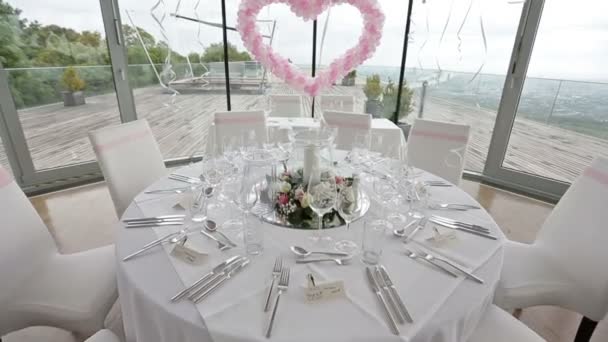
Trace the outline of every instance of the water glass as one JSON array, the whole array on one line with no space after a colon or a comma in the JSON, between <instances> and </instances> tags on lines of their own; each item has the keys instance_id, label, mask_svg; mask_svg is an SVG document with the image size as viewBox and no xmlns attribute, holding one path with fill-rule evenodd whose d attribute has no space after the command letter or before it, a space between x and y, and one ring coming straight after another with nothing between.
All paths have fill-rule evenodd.
<instances>
[{"instance_id":1,"label":"water glass","mask_svg":"<svg viewBox=\"0 0 608 342\"><path fill-rule=\"evenodd\" d=\"M258 255L263 253L264 248L263 233L262 221L254 218L252 219L250 214L248 213L244 215L243 226L243 235L245 248L248 255Z\"/></svg>"},{"instance_id":2,"label":"water glass","mask_svg":"<svg viewBox=\"0 0 608 342\"><path fill-rule=\"evenodd\" d=\"M362 243L362 250L361 261L369 265L375 265L379 263L386 237L386 231L388 228L385 221L376 219L364 221L364 227Z\"/></svg>"}]
</instances>

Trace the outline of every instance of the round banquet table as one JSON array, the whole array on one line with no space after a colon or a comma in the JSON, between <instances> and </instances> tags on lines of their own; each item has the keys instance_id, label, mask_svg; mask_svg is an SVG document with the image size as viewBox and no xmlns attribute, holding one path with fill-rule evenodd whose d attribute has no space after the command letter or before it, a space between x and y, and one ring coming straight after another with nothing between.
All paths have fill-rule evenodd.
<instances>
[{"instance_id":1,"label":"round banquet table","mask_svg":"<svg viewBox=\"0 0 608 342\"><path fill-rule=\"evenodd\" d=\"M290 245L310 246L308 236L313 232L275 226L252 219L264 232L264 254L254 257L247 267L198 304L185 300L173 303L168 299L197 280L222 261L233 255L246 255L236 232L224 232L240 246L220 253L214 243L198 232L189 236L188 245L210 254L202 265L193 266L169 255L172 246L168 244L126 262L122 258L159 236L182 229L178 226L126 229L121 222L116 246L118 261L117 273L120 301L127 340L143 342L180 342L266 341L264 334L269 315L262 312L275 258L282 254L283 264L291 267L289 290L283 295L271 339L277 341L418 341L422 342L465 341L471 335L492 299L502 266L504 236L494 221L484 209L465 211L440 211L441 215L485 226L497 237L496 241L453 230L453 239L434 244L428 241L433 234L430 224L407 245L415 249L426 249L460 263L485 280L485 284L478 284L462 277L451 277L405 255L403 242L387 231L381 262L387 269L414 321L399 326L400 336L391 335L381 307L365 276L365 267L357 255L348 266L339 266L334 263L295 264L295 258L288 249ZM174 205L179 202L179 195L145 194L141 192L125 212L122 219L181 213ZM307 273L313 273L317 282L344 280L346 296L308 305L303 297ZM431 201L476 204L475 200L457 186L431 188ZM182 186L179 182L164 177L147 189L160 189ZM177 171L181 174L198 176L200 168L195 164ZM228 210L216 215L210 211L209 216L220 222L237 213ZM344 234L344 227L325 230L338 241ZM364 218L350 225L354 235L362 233ZM422 172L417 178L424 180L441 180L430 173ZM368 215L379 213L378 204L373 202Z\"/></svg>"}]
</instances>

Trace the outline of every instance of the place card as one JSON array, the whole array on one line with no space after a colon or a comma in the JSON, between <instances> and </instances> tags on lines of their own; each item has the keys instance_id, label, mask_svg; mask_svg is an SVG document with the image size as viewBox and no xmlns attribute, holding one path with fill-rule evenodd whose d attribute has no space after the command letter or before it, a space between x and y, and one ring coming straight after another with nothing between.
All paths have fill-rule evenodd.
<instances>
[{"instance_id":1,"label":"place card","mask_svg":"<svg viewBox=\"0 0 608 342\"><path fill-rule=\"evenodd\" d=\"M205 253L200 252L191 248L184 244L177 243L171 252L171 256L175 257L180 260L189 264L194 265L200 265L204 262L208 255Z\"/></svg>"},{"instance_id":2,"label":"place card","mask_svg":"<svg viewBox=\"0 0 608 342\"><path fill-rule=\"evenodd\" d=\"M187 192L180 194L177 198L177 202L173 206L174 209L183 210L187 210L189 209L192 202L192 199L193 193L189 192Z\"/></svg>"},{"instance_id":3,"label":"place card","mask_svg":"<svg viewBox=\"0 0 608 342\"><path fill-rule=\"evenodd\" d=\"M433 225L433 229L434 235L431 237L426 239L430 244L436 246L434 247L438 247L444 245L453 240L456 240L457 238L456 234L452 231L446 232L443 233L439 231L435 225Z\"/></svg>"},{"instance_id":4,"label":"place card","mask_svg":"<svg viewBox=\"0 0 608 342\"><path fill-rule=\"evenodd\" d=\"M305 290L305 299L307 303L314 303L323 302L333 298L344 296L345 292L344 285L344 281L335 281L333 282L329 282L318 284L315 286L308 286Z\"/></svg>"}]
</instances>

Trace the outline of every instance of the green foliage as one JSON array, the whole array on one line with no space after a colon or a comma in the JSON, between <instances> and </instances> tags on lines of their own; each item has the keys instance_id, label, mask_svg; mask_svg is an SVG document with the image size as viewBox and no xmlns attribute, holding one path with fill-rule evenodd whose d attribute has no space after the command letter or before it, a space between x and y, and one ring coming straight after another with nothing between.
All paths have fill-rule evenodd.
<instances>
[{"instance_id":1,"label":"green foliage","mask_svg":"<svg viewBox=\"0 0 608 342\"><path fill-rule=\"evenodd\" d=\"M397 90L395 85L393 81L389 79L388 83L385 87L383 93L384 115L385 118L392 119L395 111L397 100ZM407 117L414 109L414 103L413 99L414 91L407 86L407 81L404 80L404 84L402 88L401 98L399 108L399 114L398 119L403 119Z\"/></svg>"},{"instance_id":2,"label":"green foliage","mask_svg":"<svg viewBox=\"0 0 608 342\"><path fill-rule=\"evenodd\" d=\"M224 61L224 48L223 43L213 43L208 46L203 53L201 57L201 61L205 63L214 62L219 62ZM228 43L228 53L229 61L252 61L251 57L246 51L240 52L233 44Z\"/></svg>"},{"instance_id":3,"label":"green foliage","mask_svg":"<svg viewBox=\"0 0 608 342\"><path fill-rule=\"evenodd\" d=\"M366 77L366 83L363 90L368 100L375 100L379 99L380 95L382 95L383 91L381 84L380 76L377 74Z\"/></svg>"},{"instance_id":4,"label":"green foliage","mask_svg":"<svg viewBox=\"0 0 608 342\"><path fill-rule=\"evenodd\" d=\"M195 52L188 54L188 57L191 63L199 63L200 61L200 55L197 53L193 53Z\"/></svg>"},{"instance_id":5,"label":"green foliage","mask_svg":"<svg viewBox=\"0 0 608 342\"><path fill-rule=\"evenodd\" d=\"M349 78L356 78L357 74L357 73L356 69L352 70L344 77Z\"/></svg>"},{"instance_id":6,"label":"green foliage","mask_svg":"<svg viewBox=\"0 0 608 342\"><path fill-rule=\"evenodd\" d=\"M62 79L62 86L68 91L73 92L82 91L85 87L85 83L80 77L79 73L74 67L70 66L70 67L66 68L63 74Z\"/></svg>"}]
</instances>

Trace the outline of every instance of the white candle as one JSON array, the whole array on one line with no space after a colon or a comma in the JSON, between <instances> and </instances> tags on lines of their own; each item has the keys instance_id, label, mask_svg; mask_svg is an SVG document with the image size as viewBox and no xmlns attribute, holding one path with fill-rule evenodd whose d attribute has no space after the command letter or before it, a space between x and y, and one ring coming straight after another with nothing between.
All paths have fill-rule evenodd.
<instances>
[{"instance_id":1,"label":"white candle","mask_svg":"<svg viewBox=\"0 0 608 342\"><path fill-rule=\"evenodd\" d=\"M305 183L312 182L314 185L320 181L319 158L319 150L318 146L309 145L304 148L303 165L303 174Z\"/></svg>"}]
</instances>

